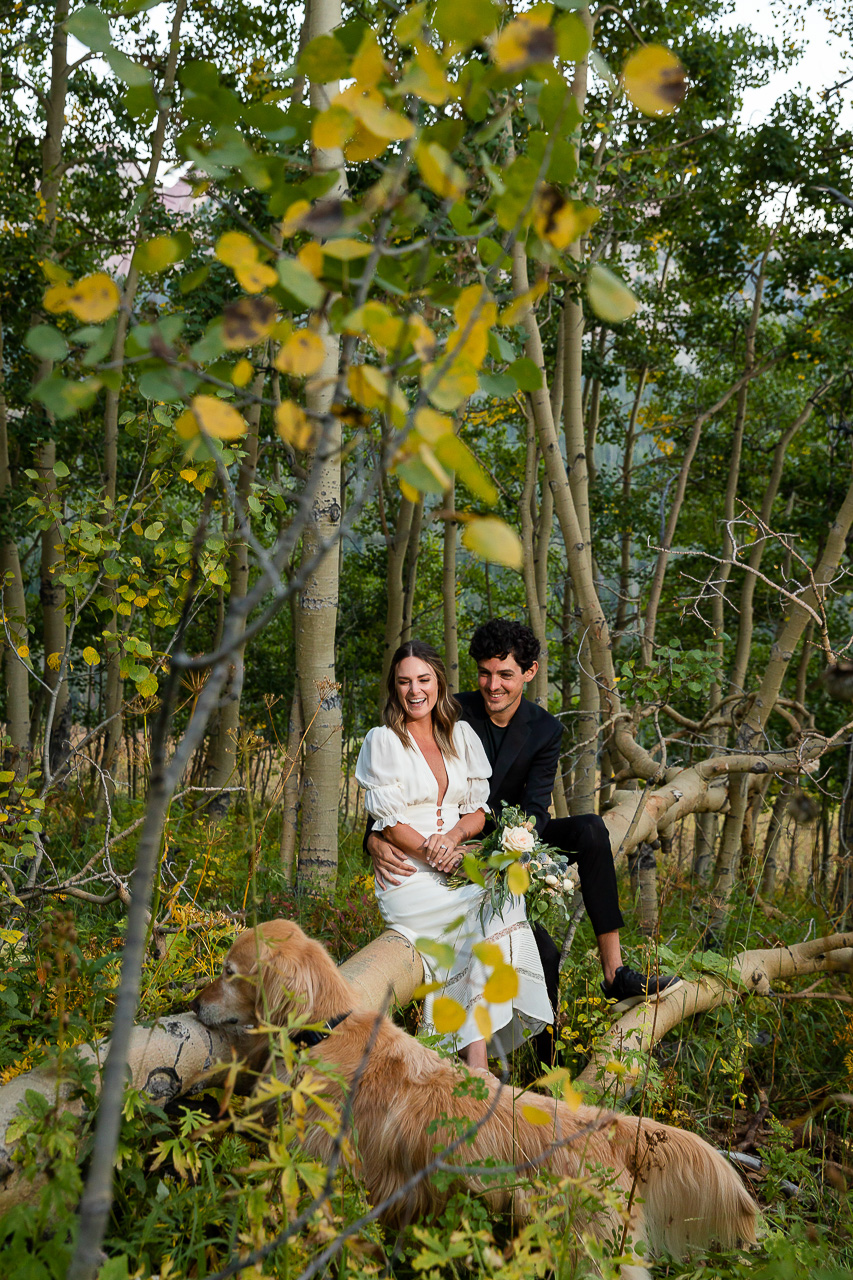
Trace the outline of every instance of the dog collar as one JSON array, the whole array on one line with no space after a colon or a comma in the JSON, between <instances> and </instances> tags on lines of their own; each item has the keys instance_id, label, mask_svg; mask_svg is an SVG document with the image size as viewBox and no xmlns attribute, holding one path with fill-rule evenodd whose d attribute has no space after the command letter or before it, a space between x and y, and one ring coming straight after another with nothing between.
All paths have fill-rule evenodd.
<instances>
[{"instance_id":1,"label":"dog collar","mask_svg":"<svg viewBox=\"0 0 853 1280\"><path fill-rule=\"evenodd\" d=\"M294 1045L305 1047L313 1047L327 1039L331 1032L347 1018L351 1011L347 1012L327 1021L325 1025L325 1030L320 1031L309 1028L304 1028L289 1034L289 1038Z\"/></svg>"}]
</instances>

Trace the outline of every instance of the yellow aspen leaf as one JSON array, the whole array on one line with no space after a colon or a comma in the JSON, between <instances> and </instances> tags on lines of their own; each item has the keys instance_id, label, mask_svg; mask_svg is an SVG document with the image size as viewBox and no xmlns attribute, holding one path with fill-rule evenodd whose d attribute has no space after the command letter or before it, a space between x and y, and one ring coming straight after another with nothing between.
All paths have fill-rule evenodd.
<instances>
[{"instance_id":1,"label":"yellow aspen leaf","mask_svg":"<svg viewBox=\"0 0 853 1280\"><path fill-rule=\"evenodd\" d=\"M573 1111L577 1110L582 1103L582 1096L579 1091L574 1088L569 1080L563 1085L562 1092L563 1102Z\"/></svg>"},{"instance_id":2,"label":"yellow aspen leaf","mask_svg":"<svg viewBox=\"0 0 853 1280\"><path fill-rule=\"evenodd\" d=\"M497 517L475 517L466 523L462 536L462 541L466 548L484 560L502 564L517 570L521 569L523 561L522 545L516 532Z\"/></svg>"},{"instance_id":3,"label":"yellow aspen leaf","mask_svg":"<svg viewBox=\"0 0 853 1280\"><path fill-rule=\"evenodd\" d=\"M258 250L254 241L244 233L235 231L224 232L215 245L215 256L228 267L245 267L257 260L258 256Z\"/></svg>"},{"instance_id":4,"label":"yellow aspen leaf","mask_svg":"<svg viewBox=\"0 0 853 1280\"><path fill-rule=\"evenodd\" d=\"M49 260L41 260L39 264L48 283L54 285L66 283L71 279L71 272L56 263Z\"/></svg>"},{"instance_id":5,"label":"yellow aspen leaf","mask_svg":"<svg viewBox=\"0 0 853 1280\"><path fill-rule=\"evenodd\" d=\"M349 261L369 256L373 251L373 246L364 242L351 238L342 237L338 239L328 240L323 246L323 254L336 260Z\"/></svg>"},{"instance_id":6,"label":"yellow aspen leaf","mask_svg":"<svg viewBox=\"0 0 853 1280\"><path fill-rule=\"evenodd\" d=\"M345 158L352 163L376 159L387 149L388 141L373 134L361 122L357 121L354 136L344 147Z\"/></svg>"},{"instance_id":7,"label":"yellow aspen leaf","mask_svg":"<svg viewBox=\"0 0 853 1280\"><path fill-rule=\"evenodd\" d=\"M150 673L136 685L137 693L142 697L146 698L154 696L158 692L159 685L157 677Z\"/></svg>"},{"instance_id":8,"label":"yellow aspen leaf","mask_svg":"<svg viewBox=\"0 0 853 1280\"><path fill-rule=\"evenodd\" d=\"M246 386L250 381L254 372L253 366L249 360L245 358L241 358L237 362L232 370L230 379L233 385L239 388Z\"/></svg>"},{"instance_id":9,"label":"yellow aspen leaf","mask_svg":"<svg viewBox=\"0 0 853 1280\"><path fill-rule=\"evenodd\" d=\"M685 71L677 56L670 50L660 45L647 45L636 50L630 55L624 66L622 80L626 94L635 107L645 115L658 116L670 114L677 108L685 95L687 87Z\"/></svg>"},{"instance_id":10,"label":"yellow aspen leaf","mask_svg":"<svg viewBox=\"0 0 853 1280\"><path fill-rule=\"evenodd\" d=\"M508 869L506 874L507 878L507 885L511 893L517 896L523 895L529 886L530 882L530 877L526 868L519 862L514 862Z\"/></svg>"},{"instance_id":11,"label":"yellow aspen leaf","mask_svg":"<svg viewBox=\"0 0 853 1280\"><path fill-rule=\"evenodd\" d=\"M444 493L450 486L451 478L439 462L429 445L421 442L415 450L402 455L395 462L393 470L397 476L404 479L420 493Z\"/></svg>"},{"instance_id":12,"label":"yellow aspen leaf","mask_svg":"<svg viewBox=\"0 0 853 1280\"><path fill-rule=\"evenodd\" d=\"M486 1042L491 1041L493 1033L492 1022L489 1012L484 1006L477 1006L474 1011L474 1020L481 1035Z\"/></svg>"},{"instance_id":13,"label":"yellow aspen leaf","mask_svg":"<svg viewBox=\"0 0 853 1280\"><path fill-rule=\"evenodd\" d=\"M304 377L317 373L322 366L326 355L323 339L316 333L303 328L293 333L280 348L275 359L276 369L290 375Z\"/></svg>"},{"instance_id":14,"label":"yellow aspen leaf","mask_svg":"<svg viewBox=\"0 0 853 1280\"><path fill-rule=\"evenodd\" d=\"M411 120L389 107L381 93L375 89L364 89L357 84L345 90L335 98L335 105L343 107L371 134L387 141L408 139L414 135L415 127Z\"/></svg>"},{"instance_id":15,"label":"yellow aspen leaf","mask_svg":"<svg viewBox=\"0 0 853 1280\"><path fill-rule=\"evenodd\" d=\"M109 276L102 272L98 272L83 278L74 285L68 287L68 295L66 309L71 311L78 320L88 323L101 323L113 315L119 307L120 295L117 285Z\"/></svg>"},{"instance_id":16,"label":"yellow aspen leaf","mask_svg":"<svg viewBox=\"0 0 853 1280\"><path fill-rule=\"evenodd\" d=\"M445 983L436 981L434 982L426 982L418 985L412 993L412 999L422 999L436 991L443 989Z\"/></svg>"},{"instance_id":17,"label":"yellow aspen leaf","mask_svg":"<svg viewBox=\"0 0 853 1280\"><path fill-rule=\"evenodd\" d=\"M393 384L381 370L372 365L362 364L350 368L347 377L349 391L357 403L368 409L376 409L388 414L394 426L404 426L408 405L400 389Z\"/></svg>"},{"instance_id":18,"label":"yellow aspen leaf","mask_svg":"<svg viewBox=\"0 0 853 1280\"><path fill-rule=\"evenodd\" d=\"M277 283L278 275L274 268L265 263L257 261L244 266L234 268L234 273L241 288L251 294L257 294Z\"/></svg>"},{"instance_id":19,"label":"yellow aspen leaf","mask_svg":"<svg viewBox=\"0 0 853 1280\"><path fill-rule=\"evenodd\" d=\"M557 52L556 32L551 28L552 5L543 3L508 24L499 35L493 47L493 56L495 63L501 70L515 72L538 63L552 62Z\"/></svg>"},{"instance_id":20,"label":"yellow aspen leaf","mask_svg":"<svg viewBox=\"0 0 853 1280\"><path fill-rule=\"evenodd\" d=\"M491 326L497 319L497 308L489 290L480 285L471 285L461 291L454 305L454 316L460 329L465 327L472 318L476 321L484 321Z\"/></svg>"},{"instance_id":21,"label":"yellow aspen leaf","mask_svg":"<svg viewBox=\"0 0 853 1280\"><path fill-rule=\"evenodd\" d=\"M141 524L137 521L132 523L131 528L133 532L140 536L144 535L143 534L143 528Z\"/></svg>"},{"instance_id":22,"label":"yellow aspen leaf","mask_svg":"<svg viewBox=\"0 0 853 1280\"><path fill-rule=\"evenodd\" d=\"M47 656L46 663L49 669L56 671L60 670L62 654L58 652L54 652Z\"/></svg>"},{"instance_id":23,"label":"yellow aspen leaf","mask_svg":"<svg viewBox=\"0 0 853 1280\"><path fill-rule=\"evenodd\" d=\"M623 322L636 312L639 304L635 296L622 280L606 268L596 263L590 270L587 282L587 293L591 307L600 318L611 324Z\"/></svg>"},{"instance_id":24,"label":"yellow aspen leaf","mask_svg":"<svg viewBox=\"0 0 853 1280\"><path fill-rule=\"evenodd\" d=\"M323 249L317 241L310 241L300 248L297 254L298 261L315 279L319 279L323 271Z\"/></svg>"},{"instance_id":25,"label":"yellow aspen leaf","mask_svg":"<svg viewBox=\"0 0 853 1280\"><path fill-rule=\"evenodd\" d=\"M430 401L439 409L453 411L459 408L478 388L479 384L477 370L471 362L462 356L457 356L450 362L441 359L433 365L424 365L421 376L421 382Z\"/></svg>"},{"instance_id":26,"label":"yellow aspen leaf","mask_svg":"<svg viewBox=\"0 0 853 1280\"><path fill-rule=\"evenodd\" d=\"M416 503L420 500L421 495L417 489L406 481L404 478L400 477L399 479L401 495L409 502Z\"/></svg>"},{"instance_id":27,"label":"yellow aspen leaf","mask_svg":"<svg viewBox=\"0 0 853 1280\"><path fill-rule=\"evenodd\" d=\"M521 1110L523 1116L530 1124L541 1126L552 1124L554 1120L553 1114L543 1108L527 1103L522 1103Z\"/></svg>"},{"instance_id":28,"label":"yellow aspen leaf","mask_svg":"<svg viewBox=\"0 0 853 1280\"><path fill-rule=\"evenodd\" d=\"M428 957L432 963L433 969L444 969L450 971L455 961L456 955L454 947L449 944L431 938L419 937L414 940L417 950Z\"/></svg>"},{"instance_id":29,"label":"yellow aspen leaf","mask_svg":"<svg viewBox=\"0 0 853 1280\"><path fill-rule=\"evenodd\" d=\"M149 601L147 595L136 595L133 602L137 607L143 608L147 605Z\"/></svg>"},{"instance_id":30,"label":"yellow aspen leaf","mask_svg":"<svg viewBox=\"0 0 853 1280\"><path fill-rule=\"evenodd\" d=\"M242 298L224 308L222 334L224 344L230 351L256 345L271 333L276 323L277 308L274 300L266 296Z\"/></svg>"},{"instance_id":31,"label":"yellow aspen leaf","mask_svg":"<svg viewBox=\"0 0 853 1280\"><path fill-rule=\"evenodd\" d=\"M487 967L494 968L504 963L504 956L499 946L495 943L485 940L475 944L472 948L473 954Z\"/></svg>"},{"instance_id":32,"label":"yellow aspen leaf","mask_svg":"<svg viewBox=\"0 0 853 1280\"><path fill-rule=\"evenodd\" d=\"M510 965L505 963L496 967L484 986L483 993L484 999L491 1003L503 1003L513 999L518 995L519 981L517 971Z\"/></svg>"},{"instance_id":33,"label":"yellow aspen leaf","mask_svg":"<svg viewBox=\"0 0 853 1280\"><path fill-rule=\"evenodd\" d=\"M191 402L191 409L200 427L213 437L226 440L236 439L245 434L247 425L244 419L234 406L214 396L206 395L196 395Z\"/></svg>"},{"instance_id":34,"label":"yellow aspen leaf","mask_svg":"<svg viewBox=\"0 0 853 1280\"><path fill-rule=\"evenodd\" d=\"M312 122L311 141L314 147L321 150L340 150L355 131L355 119L349 110L342 104L338 103L318 114ZM291 226L291 213L289 209L283 226ZM284 235L293 235L293 230L284 231ZM299 205L305 204L309 208L306 201L298 201Z\"/></svg>"},{"instance_id":35,"label":"yellow aspen leaf","mask_svg":"<svg viewBox=\"0 0 853 1280\"><path fill-rule=\"evenodd\" d=\"M571 1080L571 1075L567 1068L563 1067L555 1067L549 1069L535 1081L536 1087L550 1087L554 1085L561 1085Z\"/></svg>"},{"instance_id":36,"label":"yellow aspen leaf","mask_svg":"<svg viewBox=\"0 0 853 1280\"><path fill-rule=\"evenodd\" d=\"M402 46L409 46L413 44L417 36L422 34L425 23L427 6L424 1L403 11L401 15L395 22L393 28L396 40Z\"/></svg>"},{"instance_id":37,"label":"yellow aspen leaf","mask_svg":"<svg viewBox=\"0 0 853 1280\"><path fill-rule=\"evenodd\" d=\"M399 93L410 93L433 105L441 105L449 99L459 97L455 87L446 77L444 65L435 50L428 44L417 41L415 57L410 63L403 79L397 87Z\"/></svg>"},{"instance_id":38,"label":"yellow aspen leaf","mask_svg":"<svg viewBox=\"0 0 853 1280\"><path fill-rule=\"evenodd\" d=\"M292 401L286 399L275 409L275 419L277 431L283 440L295 449L303 451L309 449L314 439L314 428L303 409Z\"/></svg>"},{"instance_id":39,"label":"yellow aspen leaf","mask_svg":"<svg viewBox=\"0 0 853 1280\"><path fill-rule=\"evenodd\" d=\"M361 89L370 89L376 86L385 73L386 68L382 50L373 32L367 32L364 36L358 51L351 65L351 75L357 86Z\"/></svg>"},{"instance_id":40,"label":"yellow aspen leaf","mask_svg":"<svg viewBox=\"0 0 853 1280\"><path fill-rule=\"evenodd\" d=\"M416 355L422 360L428 360L433 357L436 343L435 335L420 315L414 314L408 317L407 324L407 335L411 341Z\"/></svg>"},{"instance_id":41,"label":"yellow aspen leaf","mask_svg":"<svg viewBox=\"0 0 853 1280\"><path fill-rule=\"evenodd\" d=\"M43 306L49 312L55 314L68 310L68 301L71 289L63 282L53 284L46 291L43 298Z\"/></svg>"},{"instance_id":42,"label":"yellow aspen leaf","mask_svg":"<svg viewBox=\"0 0 853 1280\"><path fill-rule=\"evenodd\" d=\"M467 181L463 170L455 164L446 150L436 143L429 143L418 146L415 152L416 163L423 180L430 189L441 198L455 201L461 198L467 186Z\"/></svg>"},{"instance_id":43,"label":"yellow aspen leaf","mask_svg":"<svg viewBox=\"0 0 853 1280\"><path fill-rule=\"evenodd\" d=\"M304 217L310 212L311 206L309 201L305 199L300 199L291 204L287 209L281 224L281 233L284 238L290 238L301 229Z\"/></svg>"},{"instance_id":44,"label":"yellow aspen leaf","mask_svg":"<svg viewBox=\"0 0 853 1280\"><path fill-rule=\"evenodd\" d=\"M516 324L527 311L531 307L542 297L547 288L547 279L541 278L530 289L519 295L500 313L499 322L502 326L511 326Z\"/></svg>"},{"instance_id":45,"label":"yellow aspen leaf","mask_svg":"<svg viewBox=\"0 0 853 1280\"><path fill-rule=\"evenodd\" d=\"M432 409L425 407L416 411L414 418L414 426L419 435L429 444L434 445L445 436L454 434L454 423L451 418Z\"/></svg>"},{"instance_id":46,"label":"yellow aspen leaf","mask_svg":"<svg viewBox=\"0 0 853 1280\"><path fill-rule=\"evenodd\" d=\"M102 661L96 649L91 646L87 646L82 652L82 657L85 663L89 666L97 665Z\"/></svg>"},{"instance_id":47,"label":"yellow aspen leaf","mask_svg":"<svg viewBox=\"0 0 853 1280\"><path fill-rule=\"evenodd\" d=\"M16 650L19 656L23 659L27 658L30 653L29 645L23 644L18 646Z\"/></svg>"},{"instance_id":48,"label":"yellow aspen leaf","mask_svg":"<svg viewBox=\"0 0 853 1280\"><path fill-rule=\"evenodd\" d=\"M182 439L187 440L191 440L198 435L198 424L193 414L190 410L186 410L176 419L174 424L177 435ZM139 531L141 534L142 530L140 525ZM136 526L132 526L135 530Z\"/></svg>"},{"instance_id":49,"label":"yellow aspen leaf","mask_svg":"<svg viewBox=\"0 0 853 1280\"><path fill-rule=\"evenodd\" d=\"M455 352L459 358L463 358L471 364L474 369L479 369L482 365L488 352L488 343L490 331L490 324L480 320L468 323L462 328L453 330L448 336L445 349L447 353Z\"/></svg>"},{"instance_id":50,"label":"yellow aspen leaf","mask_svg":"<svg viewBox=\"0 0 853 1280\"><path fill-rule=\"evenodd\" d=\"M127 616L131 615L132 611L131 605L123 601L117 607L117 613L123 616Z\"/></svg>"},{"instance_id":51,"label":"yellow aspen leaf","mask_svg":"<svg viewBox=\"0 0 853 1280\"><path fill-rule=\"evenodd\" d=\"M433 1022L437 1031L442 1034L449 1034L458 1031L463 1025L466 1019L466 1011L460 1003L448 996L439 996L434 1000L432 1012Z\"/></svg>"},{"instance_id":52,"label":"yellow aspen leaf","mask_svg":"<svg viewBox=\"0 0 853 1280\"><path fill-rule=\"evenodd\" d=\"M547 184L538 191L534 207L533 224L538 236L560 250L565 249L587 231L600 218L600 210L584 205L577 201L566 200L557 187Z\"/></svg>"}]
</instances>

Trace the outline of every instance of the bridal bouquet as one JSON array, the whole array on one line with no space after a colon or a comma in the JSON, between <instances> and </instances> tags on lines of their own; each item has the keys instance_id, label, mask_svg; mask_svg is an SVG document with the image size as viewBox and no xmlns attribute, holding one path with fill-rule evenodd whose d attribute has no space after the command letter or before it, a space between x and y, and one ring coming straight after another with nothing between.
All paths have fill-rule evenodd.
<instances>
[{"instance_id":1,"label":"bridal bouquet","mask_svg":"<svg viewBox=\"0 0 853 1280\"><path fill-rule=\"evenodd\" d=\"M540 840L533 821L518 807L502 803L502 813L495 817L495 829L464 856L459 868L449 879L454 888L473 882L487 889L492 910L501 915L510 896L524 894L528 921L533 925L548 916L559 921L568 921L568 903L574 891L574 885L568 874L568 858Z\"/></svg>"}]
</instances>

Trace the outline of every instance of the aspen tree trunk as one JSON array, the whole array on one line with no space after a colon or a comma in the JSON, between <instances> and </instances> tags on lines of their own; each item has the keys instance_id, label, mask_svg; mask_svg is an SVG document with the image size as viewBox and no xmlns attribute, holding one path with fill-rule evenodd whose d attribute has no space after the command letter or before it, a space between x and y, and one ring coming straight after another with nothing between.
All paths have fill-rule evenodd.
<instances>
[{"instance_id":1,"label":"aspen tree trunk","mask_svg":"<svg viewBox=\"0 0 853 1280\"><path fill-rule=\"evenodd\" d=\"M401 494L393 538L388 541L387 593L386 619L379 693L379 706L380 712L385 703L385 688L393 654L402 642L405 592L404 571L415 505Z\"/></svg>"},{"instance_id":2,"label":"aspen tree trunk","mask_svg":"<svg viewBox=\"0 0 853 1280\"><path fill-rule=\"evenodd\" d=\"M760 895L766 899L771 898L775 891L778 865L777 857L787 804L793 789L793 784L787 779L780 788L774 803L765 839L763 854L763 866L760 884Z\"/></svg>"},{"instance_id":3,"label":"aspen tree trunk","mask_svg":"<svg viewBox=\"0 0 853 1280\"><path fill-rule=\"evenodd\" d=\"M342 742L341 702L335 679L335 643L339 585L339 560L336 548L322 556L300 593L296 614L295 643L297 670L303 714L310 726L305 733L301 839L297 883L301 892L330 893L335 883L337 868L338 816ZM341 426L328 418L322 451L315 450L309 460L311 469L319 469L319 484L302 540L303 563L316 556L324 542L333 536L341 517ZM324 362L306 393L308 409L326 415L332 406L339 367L339 340L323 320L318 331L326 348ZM308 40L329 32L341 23L341 0L308 0L305 18ZM311 162L316 172L337 171L340 179L329 195L341 197L345 193L344 159L340 149L313 149ZM338 83L310 84L311 106L324 110L338 90Z\"/></svg>"},{"instance_id":4,"label":"aspen tree trunk","mask_svg":"<svg viewBox=\"0 0 853 1280\"><path fill-rule=\"evenodd\" d=\"M6 693L6 731L11 743L3 763L18 772L25 771L29 749L30 718L29 673L24 654L17 651L28 650L28 638L25 595L17 543L14 534L10 506L12 484L9 455L2 316L0 318L0 585L3 589L1 607L3 615L2 647Z\"/></svg>"},{"instance_id":5,"label":"aspen tree trunk","mask_svg":"<svg viewBox=\"0 0 853 1280\"><path fill-rule=\"evenodd\" d=\"M61 525L55 518L47 529L43 531L41 541L40 588L44 651L43 679L50 691L47 707L44 736L45 776L55 773L65 753L63 743L68 739L70 710L67 678L60 679L60 665L65 653L67 635L66 614L66 591L58 576L64 562ZM40 495L45 503L57 502L57 483L54 469L56 461L56 444L52 439L41 442L36 451L33 465L39 474Z\"/></svg>"},{"instance_id":6,"label":"aspen tree trunk","mask_svg":"<svg viewBox=\"0 0 853 1280\"><path fill-rule=\"evenodd\" d=\"M223 790L229 785L235 769L240 720L244 647L235 650L229 679L223 692L206 786ZM254 378L251 391L257 399L244 414L248 429L242 441L243 453L235 494L244 514L248 520L248 500L257 469L261 402L266 374L262 370ZM232 541L229 554L229 603L243 599L248 592L249 574L249 548L240 530L239 520L235 511ZM209 813L214 819L223 817L228 808L230 793L219 792L210 802ZM267 364L265 351L260 362Z\"/></svg>"},{"instance_id":7,"label":"aspen tree trunk","mask_svg":"<svg viewBox=\"0 0 853 1280\"><path fill-rule=\"evenodd\" d=\"M622 517L627 522L631 496L633 474L633 462L637 422L648 373L648 365L643 365L638 373L637 384L627 427L622 464L622 487L621 491ZM615 643L619 643L626 628L630 598L631 575L632 529L630 524L622 532L620 540L620 566L619 587L614 628Z\"/></svg>"},{"instance_id":8,"label":"aspen tree trunk","mask_svg":"<svg viewBox=\"0 0 853 1280\"><path fill-rule=\"evenodd\" d=\"M448 682L448 687L451 694L459 691L459 655L456 586L457 540L457 522L448 518L444 524L442 586L444 638L444 658ZM449 510L455 511L455 477L451 477L451 485L446 495L446 502Z\"/></svg>"},{"instance_id":9,"label":"aspen tree trunk","mask_svg":"<svg viewBox=\"0 0 853 1280\"><path fill-rule=\"evenodd\" d=\"M522 563L522 575L530 626L540 644L540 669L531 684L530 692L533 701L547 708L547 594L540 594L542 586L540 568L543 557L537 555L536 528L537 524L536 499L538 464L538 446L535 422L529 409L526 415L527 427L524 481L519 510L523 554ZM547 543L544 556L547 562ZM543 589L547 593L547 580Z\"/></svg>"},{"instance_id":10,"label":"aspen tree trunk","mask_svg":"<svg viewBox=\"0 0 853 1280\"><path fill-rule=\"evenodd\" d=\"M111 775L122 732L121 708L123 697L123 683L120 672L122 646L117 633L129 624L116 613L118 599L113 585L108 582L104 585L113 605L107 629L117 638L107 641L105 654L106 680L104 717L106 721L100 765L107 776L108 793L110 800L115 790ZM146 193L138 218L137 243L144 237L145 214L153 195L158 171L162 158L167 124L172 102L180 44L180 29L187 0L176 0L159 109L151 142L151 155L143 189ZM117 494L118 450L118 423L121 389L107 390L104 411L103 496L105 506L104 521L108 524L113 516ZM139 271L130 263L123 292L111 357L114 367L119 367L124 355L124 346L139 283Z\"/></svg>"},{"instance_id":11,"label":"aspen tree trunk","mask_svg":"<svg viewBox=\"0 0 853 1280\"><path fill-rule=\"evenodd\" d=\"M287 884L292 882L297 838L301 770L302 740L304 729L300 694L298 686L294 689L289 718L285 767L286 775L283 792L282 811L282 828L280 844L280 862Z\"/></svg>"},{"instance_id":12,"label":"aspen tree trunk","mask_svg":"<svg viewBox=\"0 0 853 1280\"><path fill-rule=\"evenodd\" d=\"M424 506L423 497L415 505L409 535L406 562L406 585L403 601L403 612L400 643L406 643L412 639L414 600L417 578L417 572L423 523Z\"/></svg>"},{"instance_id":13,"label":"aspen tree trunk","mask_svg":"<svg viewBox=\"0 0 853 1280\"><path fill-rule=\"evenodd\" d=\"M40 590L43 614L43 636L45 663L43 677L50 690L44 745L44 777L49 778L61 755L61 742L69 727L65 720L68 697L67 681L63 680L59 687L58 667L47 661L58 654L57 663L64 657L66 639L65 590L55 577L54 569L61 563L59 524L55 522L41 533L41 575ZM58 216L58 200L62 177L62 143L69 71L67 59L67 33L65 26L69 8L68 0L57 0L54 13L51 53L50 86L46 101L45 133L42 144L42 165L40 191L44 204L46 247L49 252L55 240ZM41 496L49 501L57 488L54 468L56 457L55 441L48 439L36 446L34 465L40 476ZM35 380L39 381L50 373L52 362L41 360ZM32 726L31 733L34 741L37 726Z\"/></svg>"},{"instance_id":14,"label":"aspen tree trunk","mask_svg":"<svg viewBox=\"0 0 853 1280\"><path fill-rule=\"evenodd\" d=\"M716 845L717 829L717 815L713 813L698 813L695 818L694 848L693 855L692 873L694 878L701 883L706 883L710 876L712 862Z\"/></svg>"}]
</instances>

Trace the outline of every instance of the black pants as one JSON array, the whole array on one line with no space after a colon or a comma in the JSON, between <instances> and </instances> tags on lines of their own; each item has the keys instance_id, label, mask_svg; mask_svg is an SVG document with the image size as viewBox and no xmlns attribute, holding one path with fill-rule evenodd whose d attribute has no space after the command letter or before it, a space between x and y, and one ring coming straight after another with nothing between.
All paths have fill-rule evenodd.
<instances>
[{"instance_id":1,"label":"black pants","mask_svg":"<svg viewBox=\"0 0 853 1280\"><path fill-rule=\"evenodd\" d=\"M541 835L542 840L564 854L578 867L582 896L596 936L621 928L624 922L619 908L617 883L609 835L603 820L596 814L549 820ZM560 950L541 924L535 924L533 932L543 969L548 996L556 1016L559 1001ZM544 1030L534 1037L540 1061L553 1065L555 1048L553 1032Z\"/></svg>"}]
</instances>

